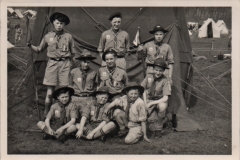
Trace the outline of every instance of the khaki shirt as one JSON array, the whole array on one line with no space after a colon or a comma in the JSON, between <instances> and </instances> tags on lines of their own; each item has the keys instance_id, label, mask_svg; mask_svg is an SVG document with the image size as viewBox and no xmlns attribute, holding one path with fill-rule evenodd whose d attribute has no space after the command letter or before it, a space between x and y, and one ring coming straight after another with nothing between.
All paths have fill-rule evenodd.
<instances>
[{"instance_id":1,"label":"khaki shirt","mask_svg":"<svg viewBox=\"0 0 240 160\"><path fill-rule=\"evenodd\" d=\"M60 107L59 103L56 103L51 106L51 108L46 117L48 118L55 123L59 123L59 124L63 125L69 122L72 118L76 118L76 119L78 118L77 114L78 116L76 108L74 104L70 102L67 106L61 105Z\"/></svg>"},{"instance_id":2,"label":"khaki shirt","mask_svg":"<svg viewBox=\"0 0 240 160\"><path fill-rule=\"evenodd\" d=\"M99 87L106 86L109 88L109 92L112 94L114 94L121 93L122 89L128 84L128 77L126 71L118 67L116 67L114 72L111 76L107 66L103 67L102 66L99 70L98 77L98 81ZM112 77L113 78L109 78L111 77Z\"/></svg>"},{"instance_id":3,"label":"khaki shirt","mask_svg":"<svg viewBox=\"0 0 240 160\"><path fill-rule=\"evenodd\" d=\"M131 105L129 111L129 121L132 122L137 123L146 121L147 117L147 113L144 101L140 98L139 98L132 104ZM120 100L120 107L122 107L125 112L128 104L127 101L127 96L125 96L127 95L123 96L119 98Z\"/></svg>"},{"instance_id":4,"label":"khaki shirt","mask_svg":"<svg viewBox=\"0 0 240 160\"><path fill-rule=\"evenodd\" d=\"M160 97L167 96L171 95L171 91L169 89L168 83L169 83L166 77L165 78L164 74L159 82L156 82L155 95L153 96L158 96ZM148 74L141 84L147 92L147 100L149 97L149 90L151 87L154 80L154 78L152 74Z\"/></svg>"},{"instance_id":5,"label":"khaki shirt","mask_svg":"<svg viewBox=\"0 0 240 160\"><path fill-rule=\"evenodd\" d=\"M72 87L75 91L76 94L79 94L83 92L92 92L96 90L97 82L96 83L97 78L97 74L94 70L90 69L89 70L87 74L85 85L84 89L82 86L82 70L81 72L80 68L75 68L71 70L70 75L70 81L69 81L70 83L69 87Z\"/></svg>"},{"instance_id":6,"label":"khaki shirt","mask_svg":"<svg viewBox=\"0 0 240 160\"><path fill-rule=\"evenodd\" d=\"M107 103L101 107L99 111L98 117L96 117L97 109L96 103L95 105L90 105L86 107L82 110L82 116L84 116L88 119L90 123L92 122L97 123L101 123L103 121L109 122L110 120L108 116L104 113L105 108L110 104L108 103Z\"/></svg>"},{"instance_id":7,"label":"khaki shirt","mask_svg":"<svg viewBox=\"0 0 240 160\"><path fill-rule=\"evenodd\" d=\"M72 35L63 31L63 32L58 39L58 37L55 32L52 31L45 35L40 44L38 47L38 49L41 53L46 47L47 49L47 56L50 58L64 58L71 57L72 53L75 53L75 48L74 41Z\"/></svg>"},{"instance_id":8,"label":"khaki shirt","mask_svg":"<svg viewBox=\"0 0 240 160\"><path fill-rule=\"evenodd\" d=\"M122 51L122 50L126 50L126 52L130 51L130 43L129 34L125 31L121 30L121 29L115 34L112 29L110 29L102 33L97 51L98 50L99 52L103 52L110 48L114 48L118 49ZM116 36L117 37L116 46L115 44L114 37Z\"/></svg>"},{"instance_id":9,"label":"khaki shirt","mask_svg":"<svg viewBox=\"0 0 240 160\"><path fill-rule=\"evenodd\" d=\"M174 63L173 54L171 47L167 44L166 43L162 43L160 46L156 44L156 43L154 40L149 42L144 45L143 53L146 57L146 63L148 63L153 64L154 60L161 57L162 58L166 60L167 64L172 64Z\"/></svg>"}]
</instances>

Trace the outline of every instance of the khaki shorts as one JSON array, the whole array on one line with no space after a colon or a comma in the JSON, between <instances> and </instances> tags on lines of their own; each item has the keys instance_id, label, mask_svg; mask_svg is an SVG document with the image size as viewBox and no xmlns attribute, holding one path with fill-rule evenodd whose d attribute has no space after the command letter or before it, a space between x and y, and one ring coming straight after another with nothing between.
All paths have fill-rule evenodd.
<instances>
[{"instance_id":1,"label":"khaki shorts","mask_svg":"<svg viewBox=\"0 0 240 160\"><path fill-rule=\"evenodd\" d=\"M69 77L70 73L71 61L68 57L66 60L62 61L57 61L49 59L47 65L45 72L45 74L43 83L44 85L55 86L59 85L60 86L65 86L69 85Z\"/></svg>"},{"instance_id":2,"label":"khaki shorts","mask_svg":"<svg viewBox=\"0 0 240 160\"><path fill-rule=\"evenodd\" d=\"M126 70L126 62L125 58L117 58L116 61L116 66L117 66L125 70ZM106 62L104 61L102 61L102 66L106 66Z\"/></svg>"},{"instance_id":3,"label":"khaki shorts","mask_svg":"<svg viewBox=\"0 0 240 160\"><path fill-rule=\"evenodd\" d=\"M143 135L141 124L138 123L138 124L131 122L128 123L129 130L128 134L134 134L136 137L136 139L140 139Z\"/></svg>"}]
</instances>

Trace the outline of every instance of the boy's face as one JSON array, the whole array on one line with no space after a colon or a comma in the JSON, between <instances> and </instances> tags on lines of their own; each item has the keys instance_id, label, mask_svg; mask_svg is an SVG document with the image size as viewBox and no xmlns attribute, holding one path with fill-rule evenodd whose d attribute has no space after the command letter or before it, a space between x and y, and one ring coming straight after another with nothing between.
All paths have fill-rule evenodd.
<instances>
[{"instance_id":1,"label":"boy's face","mask_svg":"<svg viewBox=\"0 0 240 160\"><path fill-rule=\"evenodd\" d=\"M90 64L90 60L88 59L82 59L84 60L80 60L80 66L83 70L87 70L88 69Z\"/></svg>"},{"instance_id":2,"label":"boy's face","mask_svg":"<svg viewBox=\"0 0 240 160\"><path fill-rule=\"evenodd\" d=\"M67 93L61 93L58 97L59 102L63 104L67 104L69 100L69 96L70 98L69 93L70 92L65 92Z\"/></svg>"},{"instance_id":3,"label":"boy's face","mask_svg":"<svg viewBox=\"0 0 240 160\"><path fill-rule=\"evenodd\" d=\"M61 31L65 25L65 22L61 22L56 19L53 21L53 24L56 31Z\"/></svg>"},{"instance_id":4,"label":"boy's face","mask_svg":"<svg viewBox=\"0 0 240 160\"><path fill-rule=\"evenodd\" d=\"M139 90L137 89L130 89L127 93L128 98L132 101L135 101L139 96Z\"/></svg>"},{"instance_id":5,"label":"boy's face","mask_svg":"<svg viewBox=\"0 0 240 160\"><path fill-rule=\"evenodd\" d=\"M156 78L158 78L162 76L165 69L161 67L158 66L154 66L153 70L154 68L154 74Z\"/></svg>"},{"instance_id":6,"label":"boy's face","mask_svg":"<svg viewBox=\"0 0 240 160\"><path fill-rule=\"evenodd\" d=\"M115 30L119 30L121 23L121 18L117 17L116 17L112 19L111 24L113 29Z\"/></svg>"},{"instance_id":7,"label":"boy's face","mask_svg":"<svg viewBox=\"0 0 240 160\"><path fill-rule=\"evenodd\" d=\"M154 34L155 39L157 42L161 42L164 36L164 32L160 31L156 31Z\"/></svg>"},{"instance_id":8,"label":"boy's face","mask_svg":"<svg viewBox=\"0 0 240 160\"><path fill-rule=\"evenodd\" d=\"M106 54L105 57L105 61L108 67L113 68L115 66L116 62L116 57L112 54Z\"/></svg>"},{"instance_id":9,"label":"boy's face","mask_svg":"<svg viewBox=\"0 0 240 160\"><path fill-rule=\"evenodd\" d=\"M102 104L102 105L106 103L108 99L109 95L106 93L100 93L96 95L97 101L97 103Z\"/></svg>"}]
</instances>

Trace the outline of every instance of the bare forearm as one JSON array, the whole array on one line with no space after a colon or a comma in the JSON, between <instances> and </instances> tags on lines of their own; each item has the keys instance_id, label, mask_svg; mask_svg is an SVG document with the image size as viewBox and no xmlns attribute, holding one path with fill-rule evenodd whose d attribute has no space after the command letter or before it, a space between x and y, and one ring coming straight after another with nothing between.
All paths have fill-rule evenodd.
<instances>
[{"instance_id":1,"label":"bare forearm","mask_svg":"<svg viewBox=\"0 0 240 160\"><path fill-rule=\"evenodd\" d=\"M169 64L168 67L169 67L168 76L170 79L172 77L173 69L173 64Z\"/></svg>"},{"instance_id":2,"label":"bare forearm","mask_svg":"<svg viewBox=\"0 0 240 160\"><path fill-rule=\"evenodd\" d=\"M156 100L151 102L149 102L153 105L161 103L166 103L168 100L168 96L164 96L164 97L158 100Z\"/></svg>"},{"instance_id":3,"label":"bare forearm","mask_svg":"<svg viewBox=\"0 0 240 160\"><path fill-rule=\"evenodd\" d=\"M39 53L41 52L37 49L39 48L33 45L31 45L32 50L37 53Z\"/></svg>"},{"instance_id":4,"label":"bare forearm","mask_svg":"<svg viewBox=\"0 0 240 160\"><path fill-rule=\"evenodd\" d=\"M47 128L51 128L50 125L50 119L48 118L45 119L45 124Z\"/></svg>"},{"instance_id":5,"label":"bare forearm","mask_svg":"<svg viewBox=\"0 0 240 160\"><path fill-rule=\"evenodd\" d=\"M61 128L66 129L75 123L76 119L74 118L72 118L69 122L61 127Z\"/></svg>"},{"instance_id":6,"label":"bare forearm","mask_svg":"<svg viewBox=\"0 0 240 160\"><path fill-rule=\"evenodd\" d=\"M81 118L80 125L79 129L77 126L78 131L79 130L83 130L83 128L85 124L87 118L84 116Z\"/></svg>"},{"instance_id":7,"label":"bare forearm","mask_svg":"<svg viewBox=\"0 0 240 160\"><path fill-rule=\"evenodd\" d=\"M146 132L146 122L144 121L141 122L142 131L145 137L147 135Z\"/></svg>"}]
</instances>

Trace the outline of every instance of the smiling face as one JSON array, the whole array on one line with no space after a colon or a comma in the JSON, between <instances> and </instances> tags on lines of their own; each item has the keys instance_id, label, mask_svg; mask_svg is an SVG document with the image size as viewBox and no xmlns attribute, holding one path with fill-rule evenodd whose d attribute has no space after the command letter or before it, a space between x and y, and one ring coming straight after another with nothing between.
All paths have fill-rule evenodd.
<instances>
[{"instance_id":1,"label":"smiling face","mask_svg":"<svg viewBox=\"0 0 240 160\"><path fill-rule=\"evenodd\" d=\"M116 58L114 54L110 53L109 53L105 55L105 61L108 67L111 68L115 67L116 63Z\"/></svg>"},{"instance_id":2,"label":"smiling face","mask_svg":"<svg viewBox=\"0 0 240 160\"><path fill-rule=\"evenodd\" d=\"M111 22L112 28L113 30L118 31L120 27L121 23L121 18L120 17L117 17L113 18Z\"/></svg>"},{"instance_id":3,"label":"smiling face","mask_svg":"<svg viewBox=\"0 0 240 160\"><path fill-rule=\"evenodd\" d=\"M60 101L59 102L63 104L67 104L69 100L70 96L69 97L69 92L65 92L67 93L60 93L60 95L56 98Z\"/></svg>"},{"instance_id":4,"label":"smiling face","mask_svg":"<svg viewBox=\"0 0 240 160\"><path fill-rule=\"evenodd\" d=\"M154 33L154 37L157 42L161 42L164 36L165 35L163 31L157 31Z\"/></svg>"},{"instance_id":5,"label":"smiling face","mask_svg":"<svg viewBox=\"0 0 240 160\"><path fill-rule=\"evenodd\" d=\"M91 61L88 59L83 59L81 60L80 61L80 67L84 70L90 69L89 68L89 66Z\"/></svg>"},{"instance_id":6,"label":"smiling face","mask_svg":"<svg viewBox=\"0 0 240 160\"><path fill-rule=\"evenodd\" d=\"M100 93L96 95L97 103L102 104L102 105L106 103L108 99L109 95L106 93Z\"/></svg>"},{"instance_id":7,"label":"smiling face","mask_svg":"<svg viewBox=\"0 0 240 160\"><path fill-rule=\"evenodd\" d=\"M139 90L137 89L133 89L135 88L131 89L128 91L127 90L127 94L128 98L132 101L135 101L139 96Z\"/></svg>"},{"instance_id":8,"label":"smiling face","mask_svg":"<svg viewBox=\"0 0 240 160\"><path fill-rule=\"evenodd\" d=\"M154 68L154 74L156 78L158 78L162 76L164 71L165 71L165 69L161 67L157 66L154 66L153 70Z\"/></svg>"},{"instance_id":9,"label":"smiling face","mask_svg":"<svg viewBox=\"0 0 240 160\"><path fill-rule=\"evenodd\" d=\"M61 22L56 19L53 21L53 24L56 31L62 31L63 27L65 26L65 22Z\"/></svg>"}]
</instances>

